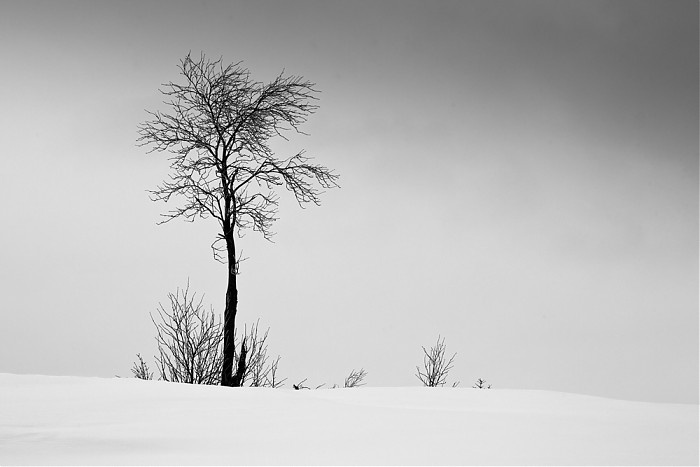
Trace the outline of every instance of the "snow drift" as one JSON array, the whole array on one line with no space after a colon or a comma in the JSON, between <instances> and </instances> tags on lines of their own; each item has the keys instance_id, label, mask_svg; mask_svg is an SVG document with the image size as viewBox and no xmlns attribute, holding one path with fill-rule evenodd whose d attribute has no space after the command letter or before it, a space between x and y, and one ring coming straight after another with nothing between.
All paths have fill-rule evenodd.
<instances>
[{"instance_id":1,"label":"snow drift","mask_svg":"<svg viewBox=\"0 0 700 467\"><path fill-rule=\"evenodd\" d=\"M449 464L634 464L677 465L698 463L698 405L645 403L543 391L454 388L371 388L300 390L198 386L131 379L111 379L0 374L0 464Z\"/></svg>"}]
</instances>

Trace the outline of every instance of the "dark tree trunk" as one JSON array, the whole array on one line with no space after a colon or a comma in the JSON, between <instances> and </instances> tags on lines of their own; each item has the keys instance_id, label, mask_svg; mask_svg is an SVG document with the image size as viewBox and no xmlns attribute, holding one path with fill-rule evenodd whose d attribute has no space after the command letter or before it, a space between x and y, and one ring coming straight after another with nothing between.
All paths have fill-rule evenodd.
<instances>
[{"instance_id":1,"label":"dark tree trunk","mask_svg":"<svg viewBox=\"0 0 700 467\"><path fill-rule=\"evenodd\" d=\"M226 239L228 266L228 282L224 315L224 336L223 365L221 379L221 386L240 386L242 378L241 365L245 371L245 355L242 351L240 357L243 361L238 364L235 376L233 371L235 352L235 320L237 311L238 297L236 274L235 242L233 236L233 229L229 227L224 229Z\"/></svg>"},{"instance_id":2,"label":"dark tree trunk","mask_svg":"<svg viewBox=\"0 0 700 467\"><path fill-rule=\"evenodd\" d=\"M245 335L244 337L241 346L237 368L237 370L232 380L232 386L236 387L240 387L243 383L243 379L247 365L246 362L246 356L247 352L246 348Z\"/></svg>"}]
</instances>

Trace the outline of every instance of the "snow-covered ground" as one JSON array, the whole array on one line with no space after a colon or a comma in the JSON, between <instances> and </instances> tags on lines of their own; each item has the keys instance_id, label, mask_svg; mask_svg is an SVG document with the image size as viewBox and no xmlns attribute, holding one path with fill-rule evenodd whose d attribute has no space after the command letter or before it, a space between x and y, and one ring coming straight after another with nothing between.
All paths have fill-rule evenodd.
<instances>
[{"instance_id":1,"label":"snow-covered ground","mask_svg":"<svg viewBox=\"0 0 700 467\"><path fill-rule=\"evenodd\" d=\"M543 391L455 388L371 388L302 390L282 389L228 388L135 380L0 374L0 464L487 464L632 464L679 465L698 464L698 406L635 402Z\"/></svg>"}]
</instances>

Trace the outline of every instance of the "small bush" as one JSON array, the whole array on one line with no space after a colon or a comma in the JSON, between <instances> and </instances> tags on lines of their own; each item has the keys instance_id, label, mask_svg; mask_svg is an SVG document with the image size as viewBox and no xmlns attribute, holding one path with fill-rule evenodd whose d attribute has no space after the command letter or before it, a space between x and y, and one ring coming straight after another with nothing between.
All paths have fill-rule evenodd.
<instances>
[{"instance_id":1,"label":"small bush","mask_svg":"<svg viewBox=\"0 0 700 467\"><path fill-rule=\"evenodd\" d=\"M248 353L248 357L247 366L241 381L242 387L247 380L250 387L267 387L278 388L284 385L286 378L280 379L277 375L277 370L280 358L280 355L271 361L267 354L267 340L269 329L265 333L260 336L258 331L259 325L257 321L255 325L251 326L250 331L244 330L244 345Z\"/></svg>"},{"instance_id":2,"label":"small bush","mask_svg":"<svg viewBox=\"0 0 700 467\"><path fill-rule=\"evenodd\" d=\"M435 346L431 347L429 352L423 347L424 356L423 369L416 365L417 372L416 377L426 386L431 387L444 386L448 373L452 369L453 363L456 353L448 360L446 358L446 347L444 343L444 338L441 340L439 335Z\"/></svg>"},{"instance_id":3,"label":"small bush","mask_svg":"<svg viewBox=\"0 0 700 467\"><path fill-rule=\"evenodd\" d=\"M159 303L158 315L160 319L159 323L150 315L157 331L156 339L159 353L156 363L162 380L182 383L216 385L220 383L223 358L221 349L223 340L223 332L221 322L212 309L208 311L202 305L203 297L197 301L196 294L190 294L189 282L184 290L177 289L175 293L168 294L169 310Z\"/></svg>"},{"instance_id":4,"label":"small bush","mask_svg":"<svg viewBox=\"0 0 700 467\"><path fill-rule=\"evenodd\" d=\"M472 388L483 389L491 389L491 384L486 385L486 381L480 378L478 378L476 382L472 387Z\"/></svg>"},{"instance_id":5,"label":"small bush","mask_svg":"<svg viewBox=\"0 0 700 467\"><path fill-rule=\"evenodd\" d=\"M365 370L361 369L357 371L353 369L349 375L349 376L345 378L344 385L345 388L352 388L362 386L364 385L363 381L367 374Z\"/></svg>"},{"instance_id":6,"label":"small bush","mask_svg":"<svg viewBox=\"0 0 700 467\"><path fill-rule=\"evenodd\" d=\"M153 372L151 372L146 362L142 359L141 355L137 353L138 362L134 362L134 364L131 370L135 378L145 380L153 380Z\"/></svg>"}]
</instances>

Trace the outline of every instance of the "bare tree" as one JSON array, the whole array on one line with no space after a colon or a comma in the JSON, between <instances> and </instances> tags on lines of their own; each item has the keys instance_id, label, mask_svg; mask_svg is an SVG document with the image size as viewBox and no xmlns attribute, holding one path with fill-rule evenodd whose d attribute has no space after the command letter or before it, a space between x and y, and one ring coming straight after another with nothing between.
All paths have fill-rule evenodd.
<instances>
[{"instance_id":1,"label":"bare tree","mask_svg":"<svg viewBox=\"0 0 700 467\"><path fill-rule=\"evenodd\" d=\"M224 66L221 60L210 60L203 54L196 60L189 53L178 65L182 83L167 82L161 89L169 113L149 112L151 119L140 125L138 143L154 151L171 153L170 178L152 191L152 199L166 201L179 197L183 203L164 215L163 223L179 217L192 222L197 218L215 218L220 228L212 247L215 259L227 264L228 283L225 302L223 360L220 384L228 386L241 386L246 370L246 349L242 347L234 374L235 342L235 323L238 300L237 275L240 256L237 257L236 238L241 236L241 231L250 228L270 239L278 205L277 189L282 186L292 193L300 206L310 203L319 205L322 189L337 187L338 176L326 167L315 164L301 151L286 158L277 158L270 146L270 141L288 131L302 133L299 128L317 108L315 84L300 77L280 74L269 83L253 81L249 71L239 63Z\"/></svg>"},{"instance_id":2,"label":"bare tree","mask_svg":"<svg viewBox=\"0 0 700 467\"><path fill-rule=\"evenodd\" d=\"M441 342L439 335L436 345L430 348L429 352L423 347L424 356L423 369L416 365L417 372L416 376L424 385L429 387L444 386L448 374L453 364L456 353L448 360L446 358L446 348L443 337Z\"/></svg>"},{"instance_id":3,"label":"bare tree","mask_svg":"<svg viewBox=\"0 0 700 467\"><path fill-rule=\"evenodd\" d=\"M137 353L138 362L134 362L134 364L131 370L135 378L139 379L148 380L153 380L153 372L151 372L147 363L143 359L140 354Z\"/></svg>"},{"instance_id":4,"label":"bare tree","mask_svg":"<svg viewBox=\"0 0 700 467\"><path fill-rule=\"evenodd\" d=\"M220 321L212 310L208 311L202 305L203 297L196 301L196 294L189 294L189 280L184 291L178 288L175 293L169 293L169 311L160 303L158 313L160 319L158 322L150 315L157 331L156 339L159 352L157 364L161 379L167 381L197 384L218 384L222 365L222 357L220 349L223 337Z\"/></svg>"},{"instance_id":5,"label":"bare tree","mask_svg":"<svg viewBox=\"0 0 700 467\"><path fill-rule=\"evenodd\" d=\"M364 385L363 381L367 374L364 369L357 371L353 369L349 375L349 376L345 378L344 385L345 388L350 388L362 386Z\"/></svg>"}]
</instances>

